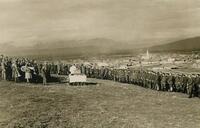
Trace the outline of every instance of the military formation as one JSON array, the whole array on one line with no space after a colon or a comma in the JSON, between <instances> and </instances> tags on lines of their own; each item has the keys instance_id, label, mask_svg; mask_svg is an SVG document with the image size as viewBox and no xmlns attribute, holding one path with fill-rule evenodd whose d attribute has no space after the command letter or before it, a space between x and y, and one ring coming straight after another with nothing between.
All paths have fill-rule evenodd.
<instances>
[{"instance_id":1,"label":"military formation","mask_svg":"<svg viewBox=\"0 0 200 128\"><path fill-rule=\"evenodd\" d=\"M83 74L90 78L95 78L99 79L112 80L118 82L131 84L159 91L179 92L188 94L189 98L196 97L200 97L200 74L174 73L158 71L154 71L141 68L137 69L132 68L124 69L119 69L115 67L99 66L95 63L91 63L90 65L78 64L75 65L81 72ZM69 75L70 71L69 70L72 64L66 64L59 62L53 63L55 62L36 62L35 60L31 60L26 58L13 58L5 57L2 55L0 59L1 65L1 76L2 80L13 81L18 82L37 83L41 82L45 85L53 80L51 74L64 75Z\"/></svg>"},{"instance_id":2,"label":"military formation","mask_svg":"<svg viewBox=\"0 0 200 128\"><path fill-rule=\"evenodd\" d=\"M81 69L82 73L86 74L88 77L100 79L111 80L118 82L131 84L136 85L154 90L160 91L179 92L188 94L189 98L196 97L200 97L200 74L174 73L158 71L155 71L143 69L120 69L109 67L97 67L99 68L92 66L85 66L84 68L82 67Z\"/></svg>"}]
</instances>

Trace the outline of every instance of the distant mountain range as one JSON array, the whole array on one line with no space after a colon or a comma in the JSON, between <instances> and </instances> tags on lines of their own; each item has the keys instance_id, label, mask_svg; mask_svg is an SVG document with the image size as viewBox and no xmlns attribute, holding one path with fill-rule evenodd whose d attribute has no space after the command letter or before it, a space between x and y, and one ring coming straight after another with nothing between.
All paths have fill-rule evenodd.
<instances>
[{"instance_id":1,"label":"distant mountain range","mask_svg":"<svg viewBox=\"0 0 200 128\"><path fill-rule=\"evenodd\" d=\"M196 51L200 51L200 37L192 37L194 38L190 38L177 41L166 44L155 46L152 47L148 49L151 51L158 52L173 52L178 51L182 52L180 51L185 52Z\"/></svg>"},{"instance_id":2,"label":"distant mountain range","mask_svg":"<svg viewBox=\"0 0 200 128\"><path fill-rule=\"evenodd\" d=\"M94 38L96 39L82 40L52 40L47 42L41 41L37 41L37 43L33 43L31 46L27 47L17 47L10 44L8 46L8 44L0 46L2 52L5 52L6 54L13 55L40 55L59 56L71 56L69 57L78 56L89 56L106 55L125 54L131 54L135 52L137 48L142 47L140 46L133 46L131 42L118 42L111 39L99 38Z\"/></svg>"},{"instance_id":3,"label":"distant mountain range","mask_svg":"<svg viewBox=\"0 0 200 128\"><path fill-rule=\"evenodd\" d=\"M150 47L146 45L140 44L136 45L131 42L120 42L112 40L113 39L98 38L86 40L60 40L42 41L38 41L30 46L18 46L14 45L14 42L10 42L2 44L0 44L0 53L11 55L17 55L15 56L23 55L27 56L31 55L36 56L54 56L73 57L88 56L109 55L129 55L140 52L144 52L147 49L152 52L170 52L183 51L181 52L190 51L200 51L200 37L193 37L195 38L190 38L165 44L161 45L153 46Z\"/></svg>"}]
</instances>

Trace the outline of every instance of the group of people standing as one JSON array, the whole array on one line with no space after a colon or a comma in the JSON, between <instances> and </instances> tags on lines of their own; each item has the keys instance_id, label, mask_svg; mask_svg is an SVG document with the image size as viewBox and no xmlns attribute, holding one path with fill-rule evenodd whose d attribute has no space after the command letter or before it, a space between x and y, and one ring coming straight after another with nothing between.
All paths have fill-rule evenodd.
<instances>
[{"instance_id":1,"label":"group of people standing","mask_svg":"<svg viewBox=\"0 0 200 128\"><path fill-rule=\"evenodd\" d=\"M127 83L144 87L159 91L163 91L178 92L187 93L189 96L189 98L194 97L200 97L200 74L196 74L168 72L148 70L140 68L138 69L131 68L125 69L120 69L112 67L104 66L98 66L94 62L89 65L79 64L74 65L70 64L66 64L59 62L56 63L52 62L36 62L35 60L31 60L26 58L10 58L1 56L0 60L1 64L1 76L3 80L13 81L17 82L21 82L26 81L27 83L31 82L36 83L42 82L45 85L52 80L51 74L64 75L70 75L70 67L76 66L76 68L80 70L83 75L84 73L87 77L92 78L112 80L118 82Z\"/></svg>"},{"instance_id":2,"label":"group of people standing","mask_svg":"<svg viewBox=\"0 0 200 128\"><path fill-rule=\"evenodd\" d=\"M19 82L24 82L31 83L29 82L35 83L39 83L42 79L43 83L44 84L46 84L47 83L47 79L50 75L50 71L49 71L47 63L38 63L34 60L32 60L25 58L13 58L5 57L2 55L1 54L0 62L1 66L0 71L1 69L1 76L2 80L12 81Z\"/></svg>"}]
</instances>

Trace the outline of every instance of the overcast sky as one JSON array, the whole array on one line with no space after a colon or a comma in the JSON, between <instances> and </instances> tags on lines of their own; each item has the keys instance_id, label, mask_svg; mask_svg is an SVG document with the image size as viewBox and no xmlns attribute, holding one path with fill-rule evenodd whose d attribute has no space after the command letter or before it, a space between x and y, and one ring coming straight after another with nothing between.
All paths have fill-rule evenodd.
<instances>
[{"instance_id":1,"label":"overcast sky","mask_svg":"<svg viewBox=\"0 0 200 128\"><path fill-rule=\"evenodd\" d=\"M0 0L0 43L6 43L13 42L17 44L31 44L32 42L54 40L82 39L101 38L106 38L123 41L130 41L134 44L141 43L152 43L157 42L164 43L170 39L174 39L176 40L189 37L198 36L200 35L200 0Z\"/></svg>"}]
</instances>

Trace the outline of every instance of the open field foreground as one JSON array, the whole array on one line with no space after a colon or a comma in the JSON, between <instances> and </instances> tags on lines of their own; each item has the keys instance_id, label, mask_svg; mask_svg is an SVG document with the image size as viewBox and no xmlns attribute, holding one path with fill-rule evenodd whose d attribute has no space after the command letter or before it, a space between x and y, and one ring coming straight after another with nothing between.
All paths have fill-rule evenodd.
<instances>
[{"instance_id":1,"label":"open field foreground","mask_svg":"<svg viewBox=\"0 0 200 128\"><path fill-rule=\"evenodd\" d=\"M76 86L69 86L65 84L50 84L49 86L35 85L22 83L18 84L10 82L0 82L0 127L3 128L200 128L200 98L187 99L187 95L179 93L159 92L143 88L136 86L108 81L91 79L94 81L98 81L98 85Z\"/></svg>"}]
</instances>

